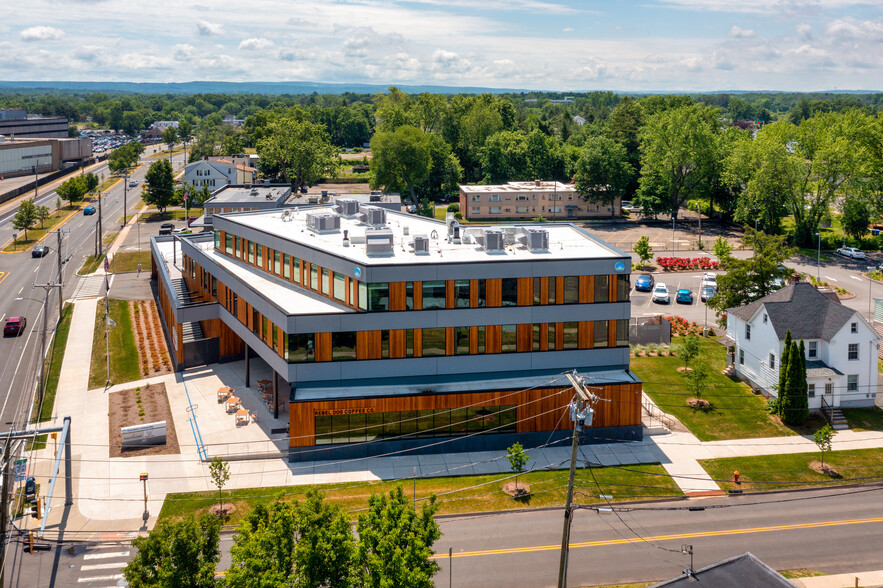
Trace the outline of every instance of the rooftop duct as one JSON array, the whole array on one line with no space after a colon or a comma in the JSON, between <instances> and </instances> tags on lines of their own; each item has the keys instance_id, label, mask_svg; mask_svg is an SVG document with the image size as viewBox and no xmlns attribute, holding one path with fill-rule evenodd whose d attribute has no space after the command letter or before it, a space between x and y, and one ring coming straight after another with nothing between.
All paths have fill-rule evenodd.
<instances>
[{"instance_id":1,"label":"rooftop duct","mask_svg":"<svg viewBox=\"0 0 883 588\"><path fill-rule=\"evenodd\" d=\"M374 256L393 255L394 238L392 230L388 228L376 228L372 227L367 229L365 234L366 252L369 256Z\"/></svg>"},{"instance_id":2,"label":"rooftop duct","mask_svg":"<svg viewBox=\"0 0 883 588\"><path fill-rule=\"evenodd\" d=\"M412 244L414 249L415 254L429 255L429 237L425 235L414 235Z\"/></svg>"}]
</instances>

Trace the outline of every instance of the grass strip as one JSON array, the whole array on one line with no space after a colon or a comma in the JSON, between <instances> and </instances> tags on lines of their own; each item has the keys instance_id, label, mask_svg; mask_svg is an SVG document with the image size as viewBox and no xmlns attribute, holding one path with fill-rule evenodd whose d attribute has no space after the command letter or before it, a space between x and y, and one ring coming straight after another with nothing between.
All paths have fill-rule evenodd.
<instances>
[{"instance_id":1,"label":"grass strip","mask_svg":"<svg viewBox=\"0 0 883 588\"><path fill-rule=\"evenodd\" d=\"M818 472L810 468L810 463L821 461L821 453L817 452L699 460L701 465L724 491L739 489L745 492L779 489L792 489L800 487L840 485L874 481L883 478L883 450L877 448L867 449L825 452L824 464L832 466L839 473L839 477ZM732 482L734 470L740 473L740 485Z\"/></svg>"},{"instance_id":2,"label":"grass strip","mask_svg":"<svg viewBox=\"0 0 883 588\"><path fill-rule=\"evenodd\" d=\"M871 430L878 431L883 431L883 409L875 406L868 408L842 408L841 410L848 422L850 429L857 431L867 431Z\"/></svg>"},{"instance_id":3,"label":"grass strip","mask_svg":"<svg viewBox=\"0 0 883 588\"><path fill-rule=\"evenodd\" d=\"M68 217L72 211L76 210L78 207L71 208L66 206L54 212L46 219L41 227L32 228L27 231L27 238L19 238L9 243L2 251L9 253L18 252L27 250L45 237L46 233L54 228L62 221Z\"/></svg>"},{"instance_id":4,"label":"grass strip","mask_svg":"<svg viewBox=\"0 0 883 588\"><path fill-rule=\"evenodd\" d=\"M111 273L116 273L133 272L138 271L138 267L139 261L142 265L142 272L147 268L149 272L151 261L151 255L150 251L131 251L129 252L119 252L112 258L109 267Z\"/></svg>"},{"instance_id":5,"label":"grass strip","mask_svg":"<svg viewBox=\"0 0 883 588\"><path fill-rule=\"evenodd\" d=\"M100 266L103 261L105 257L104 252L98 256L91 255L87 257L82 267L77 271L78 275L86 275L94 273Z\"/></svg>"},{"instance_id":6,"label":"grass strip","mask_svg":"<svg viewBox=\"0 0 883 588\"><path fill-rule=\"evenodd\" d=\"M107 379L113 384L135 381L140 378L138 356L129 309L129 301L109 299L110 317L116 324L108 327L110 358L110 377L106 378L107 370L106 351L109 345L105 338L105 304L100 300L96 313L89 383L90 388L104 387Z\"/></svg>"},{"instance_id":7,"label":"grass strip","mask_svg":"<svg viewBox=\"0 0 883 588\"><path fill-rule=\"evenodd\" d=\"M276 500L293 501L301 499L308 490L315 488L325 493L325 499L338 504L354 516L367 506L368 499L371 495L389 491L402 484L407 495L415 494L418 501L436 494L440 505L439 514L450 514L499 511L564 505L566 498L568 470L544 470L519 474L519 485L525 483L530 486L531 493L529 497L517 500L502 491L503 484L514 480L511 473L502 474L451 476L385 481L238 489L223 491L223 501L232 503L235 508L226 523L237 524L256 506L268 504ZM575 482L578 504L605 503L598 493L613 495L612 502L681 497L682 493L659 464L629 466L628 470L615 467L602 467L591 470L578 468ZM159 516L159 520L178 520L190 514L198 515L209 512L209 508L219 502L218 490L201 492L168 494Z\"/></svg>"},{"instance_id":8,"label":"grass strip","mask_svg":"<svg viewBox=\"0 0 883 588\"><path fill-rule=\"evenodd\" d=\"M637 357L631 359L630 368L643 382L643 389L663 411L674 416L702 441L780 436L797 434L767 413L766 400L761 396L753 394L747 385L730 379L721 372L725 367L726 349L714 340L700 338L700 355L690 363L694 367L703 363L707 368L708 375L700 397L712 403L709 410L694 409L687 404L688 399L697 396L689 386L687 378L676 369L685 365L681 357ZM672 346L677 348L681 338L677 337L672 339Z\"/></svg>"},{"instance_id":9,"label":"grass strip","mask_svg":"<svg viewBox=\"0 0 883 588\"><path fill-rule=\"evenodd\" d=\"M62 365L73 313L73 304L65 303L63 307L62 317L54 333L49 353L45 359L46 386L45 395L41 403L39 399L39 391L37 391L34 408L34 413L31 417L31 423L45 422L51 419ZM46 447L47 435L40 435L31 442L29 448L34 449L42 449Z\"/></svg>"}]
</instances>

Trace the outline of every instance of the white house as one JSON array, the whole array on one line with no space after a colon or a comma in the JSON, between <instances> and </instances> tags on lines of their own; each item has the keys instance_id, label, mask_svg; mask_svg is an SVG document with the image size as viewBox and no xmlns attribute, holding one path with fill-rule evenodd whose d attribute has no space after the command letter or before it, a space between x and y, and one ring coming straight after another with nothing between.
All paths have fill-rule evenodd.
<instances>
[{"instance_id":1,"label":"white house","mask_svg":"<svg viewBox=\"0 0 883 588\"><path fill-rule=\"evenodd\" d=\"M228 185L254 184L256 169L232 158L204 158L198 161L190 163L185 166L185 172L181 182L196 187L207 186L213 190Z\"/></svg>"},{"instance_id":2,"label":"white house","mask_svg":"<svg viewBox=\"0 0 883 588\"><path fill-rule=\"evenodd\" d=\"M826 296L809 283L797 282L742 307L728 309L725 343L735 349L730 359L738 376L761 390L768 396L776 396L781 356L786 332L790 330L793 340L803 340L806 350L810 411L820 411L822 395L832 408L874 406L877 390L877 363L879 335L859 313Z\"/></svg>"}]
</instances>

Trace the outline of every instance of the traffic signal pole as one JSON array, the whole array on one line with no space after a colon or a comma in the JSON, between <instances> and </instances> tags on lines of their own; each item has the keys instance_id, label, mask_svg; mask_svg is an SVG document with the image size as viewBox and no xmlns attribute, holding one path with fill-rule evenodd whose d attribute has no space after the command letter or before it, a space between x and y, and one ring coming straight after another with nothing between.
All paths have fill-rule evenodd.
<instances>
[{"instance_id":1,"label":"traffic signal pole","mask_svg":"<svg viewBox=\"0 0 883 588\"><path fill-rule=\"evenodd\" d=\"M0 586L6 586L5 579L5 572L6 568L5 563L5 550L8 540L7 534L9 505L9 500L11 484L10 467L10 461L12 438L7 437L5 444L3 462L3 482L0 499Z\"/></svg>"}]
</instances>

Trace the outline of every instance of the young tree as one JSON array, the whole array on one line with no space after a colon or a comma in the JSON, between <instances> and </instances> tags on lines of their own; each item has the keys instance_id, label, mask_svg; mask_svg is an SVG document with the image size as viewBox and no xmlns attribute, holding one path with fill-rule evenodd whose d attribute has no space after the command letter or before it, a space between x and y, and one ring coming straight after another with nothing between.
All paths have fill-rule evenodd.
<instances>
[{"instance_id":1,"label":"young tree","mask_svg":"<svg viewBox=\"0 0 883 588\"><path fill-rule=\"evenodd\" d=\"M35 214L36 218L40 223L40 228L42 229L46 220L50 215L50 210L48 206L40 205L35 206Z\"/></svg>"},{"instance_id":2,"label":"young tree","mask_svg":"<svg viewBox=\"0 0 883 588\"><path fill-rule=\"evenodd\" d=\"M309 490L305 502L297 504L297 531L298 539L294 552L296 587L301 588L350 588L353 584L353 558L355 554L355 543L349 518L341 508L324 501L323 494L315 490Z\"/></svg>"},{"instance_id":3,"label":"young tree","mask_svg":"<svg viewBox=\"0 0 883 588\"><path fill-rule=\"evenodd\" d=\"M821 452L821 463L824 468L824 453L827 451L831 451L833 437L837 432L828 424L826 424L816 431L813 436L813 440Z\"/></svg>"},{"instance_id":4,"label":"young tree","mask_svg":"<svg viewBox=\"0 0 883 588\"><path fill-rule=\"evenodd\" d=\"M158 588L162 587L209 588L216 586L214 575L215 568L220 558L219 544L220 520L210 515L204 515L197 520L191 516L177 522L161 522L145 537L137 537L131 542L137 550L133 558L122 571L124 576L131 588Z\"/></svg>"},{"instance_id":5,"label":"young tree","mask_svg":"<svg viewBox=\"0 0 883 588\"><path fill-rule=\"evenodd\" d=\"M617 198L624 198L635 171L628 161L628 154L624 146L604 136L595 136L589 138L583 147L577 160L574 181L576 190L587 201L595 201L611 206L611 216L615 216L615 209L612 205Z\"/></svg>"},{"instance_id":6,"label":"young tree","mask_svg":"<svg viewBox=\"0 0 883 588\"><path fill-rule=\"evenodd\" d=\"M219 492L219 516L223 516L222 503L222 490L224 486L229 479L230 475L229 466L223 461L221 457L217 456L211 460L209 467L210 475Z\"/></svg>"},{"instance_id":7,"label":"young tree","mask_svg":"<svg viewBox=\"0 0 883 588\"><path fill-rule=\"evenodd\" d=\"M174 145L176 144L178 139L178 135L177 128L173 126L169 126L162 132L162 141L168 145L169 151L169 160L171 163L171 158Z\"/></svg>"},{"instance_id":8,"label":"young tree","mask_svg":"<svg viewBox=\"0 0 883 588\"><path fill-rule=\"evenodd\" d=\"M512 470L516 474L515 481L515 495L519 495L518 476L523 470L528 461L529 457L524 450L522 444L517 442L507 448L507 457Z\"/></svg>"},{"instance_id":9,"label":"young tree","mask_svg":"<svg viewBox=\"0 0 883 588\"><path fill-rule=\"evenodd\" d=\"M162 212L169 206L173 199L174 195L174 184L172 167L168 160L161 159L152 163L145 176L145 183L147 187L143 197L145 203L154 206Z\"/></svg>"},{"instance_id":10,"label":"young tree","mask_svg":"<svg viewBox=\"0 0 883 588\"><path fill-rule=\"evenodd\" d=\"M689 367L689 363L699 355L699 337L693 334L689 334L683 338L678 348L678 355L684 360L685 366L685 371Z\"/></svg>"},{"instance_id":11,"label":"young tree","mask_svg":"<svg viewBox=\"0 0 883 588\"><path fill-rule=\"evenodd\" d=\"M719 260L724 267L731 257L733 246L722 236L718 236L714 242L712 251Z\"/></svg>"},{"instance_id":12,"label":"young tree","mask_svg":"<svg viewBox=\"0 0 883 588\"><path fill-rule=\"evenodd\" d=\"M288 503L276 502L268 506L261 505L252 510L239 526L233 545L230 550L232 563L225 575L227 588L240 588L290 586L292 582L297 518L294 505Z\"/></svg>"},{"instance_id":13,"label":"young tree","mask_svg":"<svg viewBox=\"0 0 883 588\"><path fill-rule=\"evenodd\" d=\"M692 391L696 399L700 399L703 388L707 381L708 377L707 369L704 364L698 364L691 370L684 373L684 375L688 382L689 387Z\"/></svg>"},{"instance_id":14,"label":"young tree","mask_svg":"<svg viewBox=\"0 0 883 588\"><path fill-rule=\"evenodd\" d=\"M434 585L433 577L440 567L431 557L433 544L441 535L438 524L433 517L438 508L434 495L424 503L419 514L410 500L406 498L401 485L387 494L372 495L369 499L368 512L360 515L357 524L358 541L354 560L357 585L363 588L430 588Z\"/></svg>"},{"instance_id":15,"label":"young tree","mask_svg":"<svg viewBox=\"0 0 883 588\"><path fill-rule=\"evenodd\" d=\"M20 231L24 231L24 237L27 241L27 231L32 228L38 219L37 208L32 200L23 200L15 213L12 222L13 228Z\"/></svg>"},{"instance_id":16,"label":"young tree","mask_svg":"<svg viewBox=\"0 0 883 588\"><path fill-rule=\"evenodd\" d=\"M643 235L638 239L633 247L633 251L639 256L642 268L650 258L651 259L653 255L653 250L648 237L649 236Z\"/></svg>"}]
</instances>

